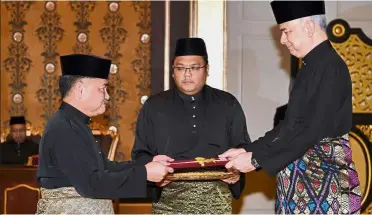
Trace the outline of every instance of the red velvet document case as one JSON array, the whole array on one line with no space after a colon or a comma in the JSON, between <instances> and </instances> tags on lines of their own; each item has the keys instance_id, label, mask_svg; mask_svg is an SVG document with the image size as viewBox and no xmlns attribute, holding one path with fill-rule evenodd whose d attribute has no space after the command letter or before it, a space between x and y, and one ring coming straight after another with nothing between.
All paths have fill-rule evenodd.
<instances>
[{"instance_id":1,"label":"red velvet document case","mask_svg":"<svg viewBox=\"0 0 372 215\"><path fill-rule=\"evenodd\" d=\"M221 160L218 158L210 158L208 159L204 158L198 157L192 160L179 160L171 162L169 166L173 168L174 169L196 168L211 167L224 167L228 161L226 160Z\"/></svg>"},{"instance_id":2,"label":"red velvet document case","mask_svg":"<svg viewBox=\"0 0 372 215\"><path fill-rule=\"evenodd\" d=\"M175 172L167 176L167 180L175 181L194 180L198 181L203 180L218 180L227 178L232 176L234 172L228 172L224 166L225 166L228 161L226 160L221 160L218 158L206 158L199 157L189 160L179 160L171 162L169 166L173 168Z\"/></svg>"}]
</instances>

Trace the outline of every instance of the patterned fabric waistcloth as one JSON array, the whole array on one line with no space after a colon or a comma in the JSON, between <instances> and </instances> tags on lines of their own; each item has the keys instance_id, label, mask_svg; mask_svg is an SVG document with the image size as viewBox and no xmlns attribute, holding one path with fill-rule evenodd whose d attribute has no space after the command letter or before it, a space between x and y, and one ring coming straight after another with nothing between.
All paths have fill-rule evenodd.
<instances>
[{"instance_id":1,"label":"patterned fabric waistcloth","mask_svg":"<svg viewBox=\"0 0 372 215\"><path fill-rule=\"evenodd\" d=\"M232 214L232 196L227 184L221 181L177 181L171 183L164 187L159 202L157 203L153 203L152 212L154 214Z\"/></svg>"},{"instance_id":2,"label":"patterned fabric waistcloth","mask_svg":"<svg viewBox=\"0 0 372 215\"><path fill-rule=\"evenodd\" d=\"M352 159L351 150L347 134L341 137L335 138L326 138L321 141L313 148L307 151L302 157L290 164L284 169L277 174L277 196L275 208L277 214L297 214L301 213L310 214L359 214L361 206L361 195L359 179Z\"/></svg>"},{"instance_id":3,"label":"patterned fabric waistcloth","mask_svg":"<svg viewBox=\"0 0 372 215\"><path fill-rule=\"evenodd\" d=\"M85 198L78 194L74 187L63 187L62 188L50 189L40 188L42 198L38 201L37 210L36 214L90 214L114 214L113 205L111 200L103 199L97 199Z\"/></svg>"}]
</instances>

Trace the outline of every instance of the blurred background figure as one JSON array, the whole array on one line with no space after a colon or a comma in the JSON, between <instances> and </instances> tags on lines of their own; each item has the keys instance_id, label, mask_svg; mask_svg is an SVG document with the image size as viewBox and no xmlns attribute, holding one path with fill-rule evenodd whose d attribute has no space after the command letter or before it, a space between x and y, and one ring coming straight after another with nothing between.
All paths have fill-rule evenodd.
<instances>
[{"instance_id":1,"label":"blurred background figure","mask_svg":"<svg viewBox=\"0 0 372 215\"><path fill-rule=\"evenodd\" d=\"M10 130L10 135L4 143L0 145L0 160L1 164L24 164L28 162L28 157L34 155L38 154L38 145L31 140L26 138L26 121L24 116L15 116L10 118L10 124L9 122Z\"/></svg>"}]
</instances>

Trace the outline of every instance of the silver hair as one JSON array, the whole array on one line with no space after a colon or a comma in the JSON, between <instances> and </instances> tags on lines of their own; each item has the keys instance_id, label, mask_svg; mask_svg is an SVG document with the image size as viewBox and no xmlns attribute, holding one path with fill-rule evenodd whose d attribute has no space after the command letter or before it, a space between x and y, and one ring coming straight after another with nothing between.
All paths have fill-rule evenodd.
<instances>
[{"instance_id":1,"label":"silver hair","mask_svg":"<svg viewBox=\"0 0 372 215\"><path fill-rule=\"evenodd\" d=\"M316 24L320 26L321 30L326 31L327 27L326 16L324 15L312 15L314 16L310 16L310 20ZM302 20L304 20L303 18Z\"/></svg>"}]
</instances>

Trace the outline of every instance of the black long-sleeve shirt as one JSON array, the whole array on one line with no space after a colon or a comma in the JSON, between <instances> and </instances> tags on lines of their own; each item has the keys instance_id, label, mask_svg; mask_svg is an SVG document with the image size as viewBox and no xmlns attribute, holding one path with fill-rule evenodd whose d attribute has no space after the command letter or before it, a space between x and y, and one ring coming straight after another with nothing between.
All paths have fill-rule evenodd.
<instances>
[{"instance_id":1,"label":"black long-sleeve shirt","mask_svg":"<svg viewBox=\"0 0 372 215\"><path fill-rule=\"evenodd\" d=\"M26 139L25 142L21 143L17 143L13 140L9 140L4 143L0 144L0 163L3 164L26 164L30 156L39 154L38 153L38 151L39 145L31 140Z\"/></svg>"},{"instance_id":2,"label":"black long-sleeve shirt","mask_svg":"<svg viewBox=\"0 0 372 215\"><path fill-rule=\"evenodd\" d=\"M326 137L337 137L348 133L352 125L352 89L349 71L345 63L333 48L329 41L327 40L317 46L303 58L303 66L299 69L294 86L289 99L288 108L283 122L260 138L251 144L244 147L247 151L253 152L253 156L257 161L261 167L271 175L274 175L284 168L292 162L304 155L307 150L311 148L321 140Z\"/></svg>"},{"instance_id":3,"label":"black long-sleeve shirt","mask_svg":"<svg viewBox=\"0 0 372 215\"><path fill-rule=\"evenodd\" d=\"M89 117L88 117L67 103L63 103L58 111L52 117L47 124L40 142L39 165L37 175L38 182L41 187L52 189L56 188L73 186L81 196L92 198L115 198L146 197L147 175L145 167L134 162L123 162L119 163L110 161L103 155L97 142L88 126Z\"/></svg>"},{"instance_id":4,"label":"black long-sleeve shirt","mask_svg":"<svg viewBox=\"0 0 372 215\"><path fill-rule=\"evenodd\" d=\"M247 130L245 117L241 106L234 96L226 92L213 88L209 86L205 86L202 91L195 95L187 95L176 89L169 90L158 94L148 99L143 106L138 118L135 136L135 143L132 150L132 159L144 163L150 162L155 155L166 155L177 160L184 159L192 159L196 157L216 157L230 148L240 147L249 143L250 139ZM235 198L239 197L245 185L244 175L242 175L240 181L230 187ZM157 188L157 195L160 195L160 188ZM159 196L154 198L157 202Z\"/></svg>"}]
</instances>

